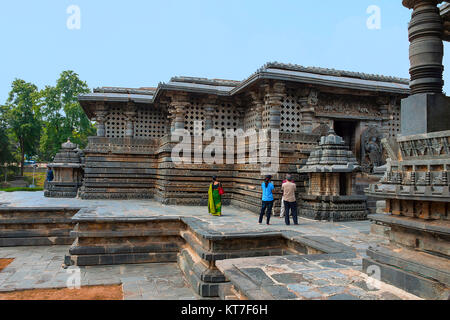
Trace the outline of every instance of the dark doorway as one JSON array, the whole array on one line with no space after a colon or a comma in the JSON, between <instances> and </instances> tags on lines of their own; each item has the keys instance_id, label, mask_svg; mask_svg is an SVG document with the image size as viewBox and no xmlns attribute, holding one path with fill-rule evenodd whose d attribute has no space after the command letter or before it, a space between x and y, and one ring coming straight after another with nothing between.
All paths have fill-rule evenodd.
<instances>
[{"instance_id":1,"label":"dark doorway","mask_svg":"<svg viewBox=\"0 0 450 320\"><path fill-rule=\"evenodd\" d=\"M343 138L345 143L354 154L356 153L356 143L355 138L356 140L355 134L357 126L357 121L344 121L336 120L334 123L334 129L337 135L342 137Z\"/></svg>"},{"instance_id":2,"label":"dark doorway","mask_svg":"<svg viewBox=\"0 0 450 320\"><path fill-rule=\"evenodd\" d=\"M340 195L342 196L346 196L347 194L347 174L345 173L340 173L339 177L340 189Z\"/></svg>"}]
</instances>

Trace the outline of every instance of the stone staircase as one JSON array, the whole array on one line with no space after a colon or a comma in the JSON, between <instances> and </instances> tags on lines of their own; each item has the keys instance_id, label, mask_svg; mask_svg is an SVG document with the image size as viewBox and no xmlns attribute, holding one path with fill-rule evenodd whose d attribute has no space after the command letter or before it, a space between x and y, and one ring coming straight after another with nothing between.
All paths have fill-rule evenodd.
<instances>
[{"instance_id":1,"label":"stone staircase","mask_svg":"<svg viewBox=\"0 0 450 320\"><path fill-rule=\"evenodd\" d=\"M0 247L29 246L67 245L73 243L74 239L69 235L73 228L72 217L80 208L26 208L0 207Z\"/></svg>"},{"instance_id":2,"label":"stone staircase","mask_svg":"<svg viewBox=\"0 0 450 320\"><path fill-rule=\"evenodd\" d=\"M216 266L216 261L237 258L271 256L281 256L311 254L324 254L342 252L343 246L334 245L331 239L320 237L304 237L299 233L290 231L282 232L258 232L222 233L210 229L208 223L193 217L133 217L107 216L97 213L95 209L83 209L72 219L76 224L71 236L75 239L65 259L65 264L83 266L125 264L148 263L177 262L183 273L195 292L203 297L220 297L228 299L240 298L227 286L228 281L222 273Z\"/></svg>"}]
</instances>

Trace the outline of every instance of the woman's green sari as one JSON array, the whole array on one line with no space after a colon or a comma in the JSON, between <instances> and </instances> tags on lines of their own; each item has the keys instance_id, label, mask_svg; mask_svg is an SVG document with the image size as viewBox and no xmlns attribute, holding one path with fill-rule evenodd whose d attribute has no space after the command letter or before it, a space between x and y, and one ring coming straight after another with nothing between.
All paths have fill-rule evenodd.
<instances>
[{"instance_id":1,"label":"woman's green sari","mask_svg":"<svg viewBox=\"0 0 450 320\"><path fill-rule=\"evenodd\" d=\"M219 193L218 189L213 189L213 185L211 184L209 188L208 195L208 209L210 214L214 216L221 216L221 196Z\"/></svg>"}]
</instances>

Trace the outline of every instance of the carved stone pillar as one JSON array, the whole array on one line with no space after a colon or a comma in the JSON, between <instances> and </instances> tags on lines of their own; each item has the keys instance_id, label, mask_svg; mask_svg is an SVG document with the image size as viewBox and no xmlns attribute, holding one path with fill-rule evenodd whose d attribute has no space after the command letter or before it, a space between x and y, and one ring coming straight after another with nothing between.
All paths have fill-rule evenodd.
<instances>
[{"instance_id":1,"label":"carved stone pillar","mask_svg":"<svg viewBox=\"0 0 450 320\"><path fill-rule=\"evenodd\" d=\"M106 136L105 123L106 122L108 113L103 103L97 105L96 114L95 112L95 117L97 132L97 136L101 137L105 137Z\"/></svg>"},{"instance_id":2,"label":"carved stone pillar","mask_svg":"<svg viewBox=\"0 0 450 320\"><path fill-rule=\"evenodd\" d=\"M284 83L280 82L276 82L272 88L266 96L266 105L268 105L269 115L269 129L275 129L280 130L281 126L281 108L285 94L285 87Z\"/></svg>"},{"instance_id":3,"label":"carved stone pillar","mask_svg":"<svg viewBox=\"0 0 450 320\"><path fill-rule=\"evenodd\" d=\"M403 5L413 10L412 17L409 27L410 53L410 84L412 95L402 101L401 121L402 125L401 131L403 135L421 134L425 133L448 130L450 129L450 103L449 98L442 94L442 90L444 82L442 78L443 70L442 59L443 61L443 45L442 41L443 33L443 24L438 6L443 0L403 0Z\"/></svg>"},{"instance_id":4,"label":"carved stone pillar","mask_svg":"<svg viewBox=\"0 0 450 320\"><path fill-rule=\"evenodd\" d=\"M129 102L127 106L127 110L124 113L126 117L126 124L125 137L129 138L133 138L134 136L134 124L137 113L136 110L134 103L130 102Z\"/></svg>"},{"instance_id":5,"label":"carved stone pillar","mask_svg":"<svg viewBox=\"0 0 450 320\"><path fill-rule=\"evenodd\" d=\"M186 104L181 102L182 103L179 103L175 104L175 110L174 129L177 130L184 130L185 128L185 110Z\"/></svg>"},{"instance_id":6,"label":"carved stone pillar","mask_svg":"<svg viewBox=\"0 0 450 320\"><path fill-rule=\"evenodd\" d=\"M299 102L301 106L301 110L302 118L301 117L302 132L307 133L312 133L313 127L313 120L315 113L315 108L318 104L318 97L319 91L315 89L311 89L307 97L299 98Z\"/></svg>"},{"instance_id":7,"label":"carved stone pillar","mask_svg":"<svg viewBox=\"0 0 450 320\"><path fill-rule=\"evenodd\" d=\"M209 96L205 104L204 110L205 120L204 129L206 130L204 131L209 130L214 128L214 125L213 118L217 100L216 96Z\"/></svg>"},{"instance_id":8,"label":"carved stone pillar","mask_svg":"<svg viewBox=\"0 0 450 320\"><path fill-rule=\"evenodd\" d=\"M167 117L168 119L168 133L173 133L175 129L175 108L173 108L170 104L167 109L168 113Z\"/></svg>"},{"instance_id":9,"label":"carved stone pillar","mask_svg":"<svg viewBox=\"0 0 450 320\"><path fill-rule=\"evenodd\" d=\"M409 32L410 50L409 54L410 60L410 73L411 79L410 86L413 94L424 93L442 93L443 84L444 84L442 77L443 71L443 45L442 41L443 29L443 25L437 5L443 0L404 0L403 5L413 10L411 20L408 28Z\"/></svg>"},{"instance_id":10,"label":"carved stone pillar","mask_svg":"<svg viewBox=\"0 0 450 320\"><path fill-rule=\"evenodd\" d=\"M170 109L172 113L173 118L174 117L172 122L173 126L173 130L184 130L185 128L185 122L186 108L190 105L189 101L189 97L187 93L175 93L171 98Z\"/></svg>"},{"instance_id":11,"label":"carved stone pillar","mask_svg":"<svg viewBox=\"0 0 450 320\"><path fill-rule=\"evenodd\" d=\"M262 115L264 108L264 94L261 95L259 91L255 91L251 91L248 95L249 100L250 98L250 110L251 112L255 112L255 128L253 129L259 130L263 128L263 120ZM266 86L269 87L266 85L262 85L261 88L262 88L262 92L264 92Z\"/></svg>"}]
</instances>

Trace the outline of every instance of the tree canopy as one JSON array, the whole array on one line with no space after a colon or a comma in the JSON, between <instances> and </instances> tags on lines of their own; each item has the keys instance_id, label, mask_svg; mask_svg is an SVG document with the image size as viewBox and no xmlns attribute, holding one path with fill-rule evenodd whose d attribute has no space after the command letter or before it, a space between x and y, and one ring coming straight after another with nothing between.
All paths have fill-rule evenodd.
<instances>
[{"instance_id":1,"label":"tree canopy","mask_svg":"<svg viewBox=\"0 0 450 320\"><path fill-rule=\"evenodd\" d=\"M65 71L60 74L55 86L46 85L42 90L38 90L37 86L21 79L14 80L6 103L0 109L0 163L19 162L23 168L25 159L33 157L39 161L51 161L60 148L62 143L69 138L83 149L87 144L87 137L95 134L95 128L83 111L77 99L78 95L90 92L86 82L80 80L79 75L72 71Z\"/></svg>"},{"instance_id":2,"label":"tree canopy","mask_svg":"<svg viewBox=\"0 0 450 320\"><path fill-rule=\"evenodd\" d=\"M83 111L77 99L78 95L90 92L86 83L80 80L78 75L72 71L63 71L60 76L55 87L47 86L41 91L42 99L42 112L44 121L43 132L40 145L40 154L43 159L50 161L58 151L62 143L70 138L72 142L79 144L83 149L87 144L87 137L95 134L95 128Z\"/></svg>"},{"instance_id":3,"label":"tree canopy","mask_svg":"<svg viewBox=\"0 0 450 320\"><path fill-rule=\"evenodd\" d=\"M40 95L37 86L20 79L15 79L12 84L10 93L5 106L5 114L8 127L12 135L13 140L17 146L16 155L21 165L21 173L23 173L24 160L26 155L30 157L36 155L39 147L39 139L41 131L41 119L40 110L38 102Z\"/></svg>"}]
</instances>

